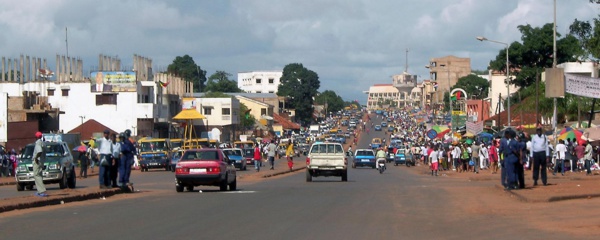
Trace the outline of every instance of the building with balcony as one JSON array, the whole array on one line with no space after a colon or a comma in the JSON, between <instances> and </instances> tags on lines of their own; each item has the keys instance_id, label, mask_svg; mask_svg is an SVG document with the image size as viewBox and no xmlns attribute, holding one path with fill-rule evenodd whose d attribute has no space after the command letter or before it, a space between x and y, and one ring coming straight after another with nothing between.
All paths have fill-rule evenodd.
<instances>
[{"instance_id":1,"label":"building with balcony","mask_svg":"<svg viewBox=\"0 0 600 240\"><path fill-rule=\"evenodd\" d=\"M447 57L436 58L432 58L427 66L430 72L429 78L437 83L437 90L434 94L434 101L438 102L443 102L443 97L445 92L449 92L452 86L456 84L459 78L466 76L471 73L470 58L461 58L453 56L445 56Z\"/></svg>"},{"instance_id":2,"label":"building with balcony","mask_svg":"<svg viewBox=\"0 0 600 240\"><path fill-rule=\"evenodd\" d=\"M375 84L369 88L369 90L365 92L368 96L367 103L367 109L373 109L391 107L396 107L398 108L410 106L419 106L421 102L421 90L416 87L407 92L402 92L392 84Z\"/></svg>"},{"instance_id":3,"label":"building with balcony","mask_svg":"<svg viewBox=\"0 0 600 240\"><path fill-rule=\"evenodd\" d=\"M283 72L281 71L255 71L251 72L246 72L238 73L238 87L244 91L248 93L277 93L280 82Z\"/></svg>"}]
</instances>

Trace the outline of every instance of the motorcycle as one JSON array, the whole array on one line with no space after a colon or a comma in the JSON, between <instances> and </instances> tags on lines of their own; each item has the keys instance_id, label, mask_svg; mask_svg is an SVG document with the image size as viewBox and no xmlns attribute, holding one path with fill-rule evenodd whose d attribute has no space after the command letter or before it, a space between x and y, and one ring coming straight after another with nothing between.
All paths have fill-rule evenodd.
<instances>
[{"instance_id":1,"label":"motorcycle","mask_svg":"<svg viewBox=\"0 0 600 240\"><path fill-rule=\"evenodd\" d=\"M380 158L378 159L377 160L378 169L380 173L381 175L386 169L386 159L384 158Z\"/></svg>"}]
</instances>

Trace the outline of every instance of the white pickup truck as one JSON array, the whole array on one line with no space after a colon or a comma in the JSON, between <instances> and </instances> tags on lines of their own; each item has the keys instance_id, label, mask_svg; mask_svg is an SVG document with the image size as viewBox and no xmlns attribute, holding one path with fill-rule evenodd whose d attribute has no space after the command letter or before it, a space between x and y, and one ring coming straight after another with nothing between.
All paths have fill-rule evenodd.
<instances>
[{"instance_id":1,"label":"white pickup truck","mask_svg":"<svg viewBox=\"0 0 600 240\"><path fill-rule=\"evenodd\" d=\"M340 176L342 181L347 181L347 157L342 145L340 143L324 142L313 143L306 159L307 170L306 171L306 181L311 182L313 177L326 176L324 177L334 176Z\"/></svg>"}]
</instances>

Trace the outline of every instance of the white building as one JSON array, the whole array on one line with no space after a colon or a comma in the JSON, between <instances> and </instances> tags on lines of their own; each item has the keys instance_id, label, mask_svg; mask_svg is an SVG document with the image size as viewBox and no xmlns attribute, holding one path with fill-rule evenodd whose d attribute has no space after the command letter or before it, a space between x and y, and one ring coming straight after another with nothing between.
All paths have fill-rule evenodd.
<instances>
[{"instance_id":1,"label":"white building","mask_svg":"<svg viewBox=\"0 0 600 240\"><path fill-rule=\"evenodd\" d=\"M250 93L277 93L280 82L280 78L282 77L282 71L256 71L254 72L248 72L238 73L238 87L244 91Z\"/></svg>"},{"instance_id":2,"label":"white building","mask_svg":"<svg viewBox=\"0 0 600 240\"><path fill-rule=\"evenodd\" d=\"M236 129L240 122L240 101L235 98L204 98L196 96L195 95L194 102L195 109L207 118L206 119L194 121L194 126L202 125L202 129L197 132L204 138L216 139L221 142L230 141L237 138L235 134ZM199 96L203 94L195 94Z\"/></svg>"},{"instance_id":3,"label":"white building","mask_svg":"<svg viewBox=\"0 0 600 240\"><path fill-rule=\"evenodd\" d=\"M495 72L490 69L489 75L485 76L479 76L488 80L490 85L488 93L488 98L485 99L491 102L490 108L491 116L497 114L505 110L504 101L506 99L508 91L507 87L507 83L505 82L506 74L502 72ZM510 88L510 93L511 95L519 91L519 87L511 83ZM500 97L502 100L499 104ZM510 75L511 79L515 76L511 76Z\"/></svg>"},{"instance_id":4,"label":"white building","mask_svg":"<svg viewBox=\"0 0 600 240\"><path fill-rule=\"evenodd\" d=\"M392 84L376 84L368 88L370 89L364 93L368 93L367 105L367 109L375 109L383 107L386 105L393 107L419 106L421 102L421 90L417 87L413 87L410 91L406 92L401 92Z\"/></svg>"}]
</instances>

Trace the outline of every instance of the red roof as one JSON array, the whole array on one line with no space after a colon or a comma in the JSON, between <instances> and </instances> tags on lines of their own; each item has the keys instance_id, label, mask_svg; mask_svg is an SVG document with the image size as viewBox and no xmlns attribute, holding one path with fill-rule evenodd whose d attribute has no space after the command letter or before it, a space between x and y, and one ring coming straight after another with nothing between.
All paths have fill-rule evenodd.
<instances>
[{"instance_id":1,"label":"red roof","mask_svg":"<svg viewBox=\"0 0 600 240\"><path fill-rule=\"evenodd\" d=\"M283 129L300 129L300 125L290 121L283 117L278 114L274 113L273 116L274 122L281 124Z\"/></svg>"},{"instance_id":2,"label":"red roof","mask_svg":"<svg viewBox=\"0 0 600 240\"><path fill-rule=\"evenodd\" d=\"M519 108L519 104L511 105L511 126L515 126L533 124L537 123L535 110L531 111L527 111L521 110L524 108ZM486 121L494 120L498 121L499 117L499 126L507 126L508 113L507 111L503 111L498 114L489 117ZM541 113L540 116L541 118Z\"/></svg>"},{"instance_id":3,"label":"red roof","mask_svg":"<svg viewBox=\"0 0 600 240\"><path fill-rule=\"evenodd\" d=\"M105 130L108 129L111 133L115 133L117 132L113 130L96 121L96 120L91 119L87 121L68 132L69 133L80 133L80 136L82 140L88 139L92 137L94 133L101 133Z\"/></svg>"}]
</instances>

